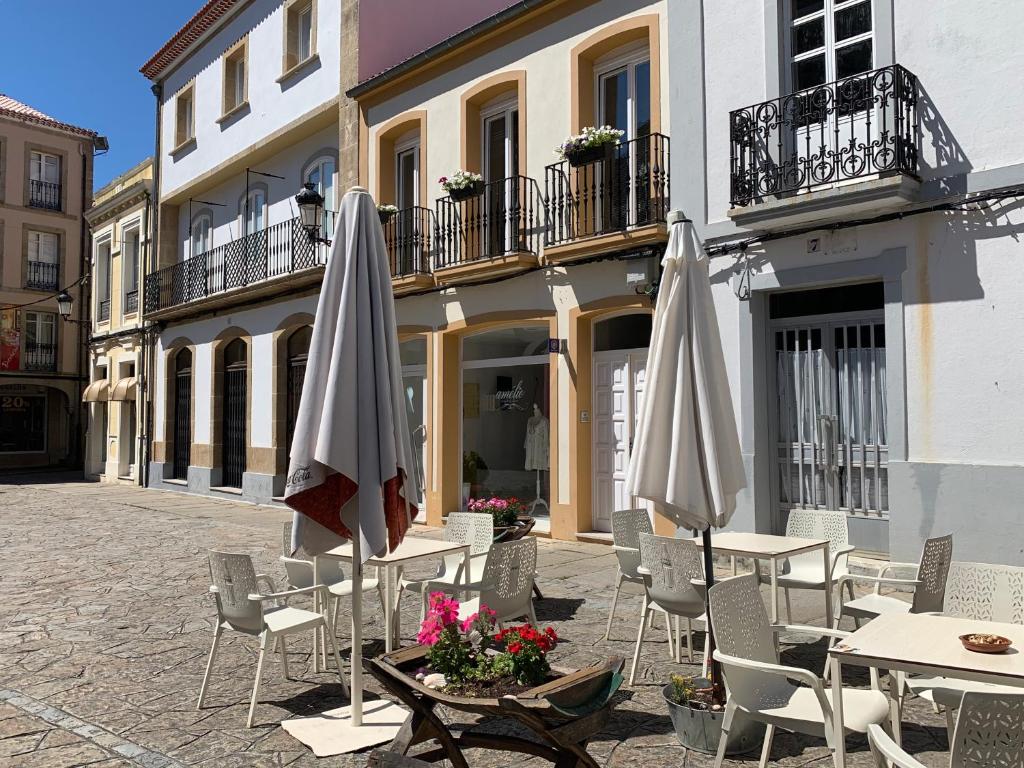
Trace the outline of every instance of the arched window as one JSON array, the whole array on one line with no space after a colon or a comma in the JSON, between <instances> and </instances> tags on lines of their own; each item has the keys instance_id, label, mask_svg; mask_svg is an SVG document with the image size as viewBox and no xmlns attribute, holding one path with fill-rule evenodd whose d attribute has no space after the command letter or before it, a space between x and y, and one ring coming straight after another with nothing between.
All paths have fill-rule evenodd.
<instances>
[{"instance_id":1,"label":"arched window","mask_svg":"<svg viewBox=\"0 0 1024 768\"><path fill-rule=\"evenodd\" d=\"M303 181L314 185L318 192L324 199L324 214L323 232L333 232L333 222L331 218L338 209L338 202L336 198L336 162L333 157L322 156L308 165L303 174Z\"/></svg>"},{"instance_id":2,"label":"arched window","mask_svg":"<svg viewBox=\"0 0 1024 768\"><path fill-rule=\"evenodd\" d=\"M249 235L263 230L266 225L266 193L263 189L258 188L250 190L247 199L243 201L243 208L242 213L244 225L244 234Z\"/></svg>"},{"instance_id":3,"label":"arched window","mask_svg":"<svg viewBox=\"0 0 1024 768\"><path fill-rule=\"evenodd\" d=\"M311 326L304 326L293 332L287 341L287 402L286 425L286 452L290 454L301 398L307 359L311 340L312 330Z\"/></svg>"},{"instance_id":4,"label":"arched window","mask_svg":"<svg viewBox=\"0 0 1024 768\"><path fill-rule=\"evenodd\" d=\"M237 338L227 344L224 350L223 399L223 412L221 421L222 433L222 485L241 489L243 476L246 468L247 377L247 345L243 339Z\"/></svg>"},{"instance_id":5,"label":"arched window","mask_svg":"<svg viewBox=\"0 0 1024 768\"><path fill-rule=\"evenodd\" d=\"M208 251L212 246L212 217L208 214L200 214L194 218L191 224L190 232L191 248L191 255L194 256L200 255Z\"/></svg>"},{"instance_id":6,"label":"arched window","mask_svg":"<svg viewBox=\"0 0 1024 768\"><path fill-rule=\"evenodd\" d=\"M187 348L182 348L174 357L174 393L172 402L173 412L173 478L187 481L187 473L190 462L191 432L192 372L192 352Z\"/></svg>"}]
</instances>

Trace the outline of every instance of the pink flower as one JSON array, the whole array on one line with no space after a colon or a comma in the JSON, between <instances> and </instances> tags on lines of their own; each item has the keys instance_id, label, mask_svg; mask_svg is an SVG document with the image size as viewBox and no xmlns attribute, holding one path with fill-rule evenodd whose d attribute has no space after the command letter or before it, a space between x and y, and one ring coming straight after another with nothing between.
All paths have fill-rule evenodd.
<instances>
[{"instance_id":1,"label":"pink flower","mask_svg":"<svg viewBox=\"0 0 1024 768\"><path fill-rule=\"evenodd\" d=\"M432 646L439 640L443 627L432 617L428 617L422 624L420 630L417 635L417 642L423 645Z\"/></svg>"}]
</instances>

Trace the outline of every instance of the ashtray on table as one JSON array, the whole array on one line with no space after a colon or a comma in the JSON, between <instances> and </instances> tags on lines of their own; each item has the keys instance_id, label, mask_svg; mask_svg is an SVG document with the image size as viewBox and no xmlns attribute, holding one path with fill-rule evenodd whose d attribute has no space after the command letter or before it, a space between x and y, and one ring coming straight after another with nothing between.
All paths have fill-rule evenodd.
<instances>
[{"instance_id":1,"label":"ashtray on table","mask_svg":"<svg viewBox=\"0 0 1024 768\"><path fill-rule=\"evenodd\" d=\"M968 650L981 653L1000 653L1005 651L1011 647L1012 641L1005 637L988 633L971 633L959 636L959 638L964 647Z\"/></svg>"}]
</instances>

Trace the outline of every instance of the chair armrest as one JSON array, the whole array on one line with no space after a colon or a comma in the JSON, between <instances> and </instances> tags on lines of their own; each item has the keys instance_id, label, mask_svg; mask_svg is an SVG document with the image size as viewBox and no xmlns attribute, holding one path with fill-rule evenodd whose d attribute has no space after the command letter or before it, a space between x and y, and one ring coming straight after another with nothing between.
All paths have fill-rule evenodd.
<instances>
[{"instance_id":1,"label":"chair armrest","mask_svg":"<svg viewBox=\"0 0 1024 768\"><path fill-rule=\"evenodd\" d=\"M638 575L643 576L651 576L651 571L643 566L638 566L636 570Z\"/></svg>"},{"instance_id":2,"label":"chair armrest","mask_svg":"<svg viewBox=\"0 0 1024 768\"><path fill-rule=\"evenodd\" d=\"M870 749L876 756L880 755L895 768L926 768L924 765L909 755L890 738L883 728L876 724L870 724L868 728L868 736Z\"/></svg>"},{"instance_id":3,"label":"chair armrest","mask_svg":"<svg viewBox=\"0 0 1024 768\"><path fill-rule=\"evenodd\" d=\"M280 556L279 560L281 563L299 566L302 567L307 568L312 572L313 568L313 564L311 561L302 559L285 556Z\"/></svg>"},{"instance_id":4,"label":"chair armrest","mask_svg":"<svg viewBox=\"0 0 1024 768\"><path fill-rule=\"evenodd\" d=\"M313 585L313 586L273 593L266 594L252 593L248 596L250 600L257 600L261 601L281 599L286 599L290 597L324 591L327 589L325 585Z\"/></svg>"},{"instance_id":5,"label":"chair armrest","mask_svg":"<svg viewBox=\"0 0 1024 768\"><path fill-rule=\"evenodd\" d=\"M271 592L277 592L277 588L275 582L269 575L260 573L262 574L255 574L255 580L258 585L261 581L265 583L269 586Z\"/></svg>"},{"instance_id":6,"label":"chair armrest","mask_svg":"<svg viewBox=\"0 0 1024 768\"><path fill-rule=\"evenodd\" d=\"M640 551L639 548L629 547L618 545L612 544L612 551L618 551L635 553L639 554Z\"/></svg>"},{"instance_id":7,"label":"chair armrest","mask_svg":"<svg viewBox=\"0 0 1024 768\"><path fill-rule=\"evenodd\" d=\"M808 625L786 624L777 624L772 626L773 632L777 634L784 631L793 631L819 635L841 639L848 638L852 633L847 631L816 626Z\"/></svg>"},{"instance_id":8,"label":"chair armrest","mask_svg":"<svg viewBox=\"0 0 1024 768\"><path fill-rule=\"evenodd\" d=\"M717 647L713 652L713 658L723 664L781 677L801 682L809 686L823 691L821 679L813 673L802 668L756 661L733 656L723 653Z\"/></svg>"},{"instance_id":9,"label":"chair armrest","mask_svg":"<svg viewBox=\"0 0 1024 768\"><path fill-rule=\"evenodd\" d=\"M908 579L890 578L879 576L873 576L854 574L847 574L840 577L837 584L840 588L847 582L864 582L873 584L877 587L882 585L918 587L922 582L918 579Z\"/></svg>"}]
</instances>

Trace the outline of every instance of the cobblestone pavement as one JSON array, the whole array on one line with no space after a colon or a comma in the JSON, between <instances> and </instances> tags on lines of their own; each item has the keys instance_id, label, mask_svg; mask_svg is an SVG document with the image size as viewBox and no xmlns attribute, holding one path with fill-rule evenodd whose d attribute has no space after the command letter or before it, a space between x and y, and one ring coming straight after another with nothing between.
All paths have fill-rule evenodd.
<instances>
[{"instance_id":1,"label":"cobblestone pavement","mask_svg":"<svg viewBox=\"0 0 1024 768\"><path fill-rule=\"evenodd\" d=\"M38 478L22 483L0 480L0 627L0 765L7 766L227 766L365 766L366 754L319 760L278 726L283 719L344 705L336 678L311 672L308 638L297 638L288 645L294 681L285 680L277 664L267 664L255 728L245 729L245 716L255 668L256 644L252 638L228 635L222 645L205 708L197 712L195 702L212 634L214 606L208 595L207 548L252 553L259 569L283 578L277 559L284 511L181 494ZM555 662L568 668L588 665L613 654L631 657L640 600L634 596L624 598L609 641L602 641L615 570L611 549L603 545L540 541L539 582L546 597L536 605L539 621L554 625L565 640L555 651ZM591 743L590 751L603 766L711 766L711 757L683 750L673 733L659 689L671 672L695 673L698 667L669 663L664 631L654 631L644 649L641 680L623 691L608 728ZM903 742L928 766L948 765L943 722L917 699L908 705ZM785 766L832 765L822 740L779 734L772 749L773 764ZM819 670L825 657L822 643L790 637L784 660ZM469 755L471 766L541 766L541 760L476 750ZM795 598L794 621L821 623L821 596L810 593ZM448 721L468 728L493 729L504 726L448 711ZM380 608L366 601L366 636L380 637ZM871 764L863 739L849 739L854 767ZM419 609L410 602L404 609L406 635L412 629ZM727 765L756 765L756 754ZM850 682L866 686L868 677L852 673ZM370 640L363 653L377 653L380 645ZM342 632L343 656L349 647Z\"/></svg>"}]
</instances>

